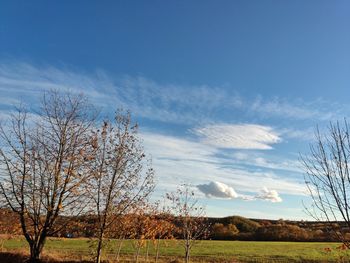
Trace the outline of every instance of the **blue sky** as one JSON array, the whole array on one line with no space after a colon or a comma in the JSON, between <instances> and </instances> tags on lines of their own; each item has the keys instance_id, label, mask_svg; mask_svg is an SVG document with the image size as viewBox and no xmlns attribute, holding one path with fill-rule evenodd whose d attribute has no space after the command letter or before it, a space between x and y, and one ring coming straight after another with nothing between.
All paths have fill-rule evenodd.
<instances>
[{"instance_id":1,"label":"blue sky","mask_svg":"<svg viewBox=\"0 0 350 263\"><path fill-rule=\"evenodd\" d=\"M306 153L316 124L323 130L331 120L341 119L349 115L350 53L350 3L345 1L221 1L0 1L0 118L6 118L16 102L23 101L34 111L43 91L52 88L84 92L107 115L120 106L130 109L139 123L146 150L152 156L158 182L155 199L184 181L193 184L209 216L239 215L262 218L308 218L303 212L302 201L309 202L303 181L303 172L298 161L299 153Z\"/></svg>"}]
</instances>

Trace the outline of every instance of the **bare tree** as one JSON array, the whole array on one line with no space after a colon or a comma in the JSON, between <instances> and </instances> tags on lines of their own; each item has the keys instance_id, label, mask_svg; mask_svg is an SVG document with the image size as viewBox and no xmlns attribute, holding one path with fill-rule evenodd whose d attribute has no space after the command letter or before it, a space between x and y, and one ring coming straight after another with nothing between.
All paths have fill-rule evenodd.
<instances>
[{"instance_id":1,"label":"bare tree","mask_svg":"<svg viewBox=\"0 0 350 263\"><path fill-rule=\"evenodd\" d=\"M350 142L349 127L346 119L342 125L338 122L330 124L328 132L323 134L317 129L316 134L316 142L310 145L310 154L301 157L302 163L306 174L305 181L312 199L312 207L307 209L308 213L317 220L328 222L329 227L337 237L341 241L348 247L350 247L349 243L345 238L345 233L349 231L350 227Z\"/></svg>"},{"instance_id":2,"label":"bare tree","mask_svg":"<svg viewBox=\"0 0 350 263\"><path fill-rule=\"evenodd\" d=\"M103 245L104 237L108 237L108 232L115 219L130 208L145 200L154 189L154 172L146 158L144 151L137 133L138 128L137 125L132 123L130 114L118 111L113 122L107 121L103 123L102 128L94 132L94 145L95 149L94 158L90 165L91 179L90 183L91 189L90 193L95 203L97 218L97 229L98 241L96 253L96 263L101 262L101 253Z\"/></svg>"},{"instance_id":3,"label":"bare tree","mask_svg":"<svg viewBox=\"0 0 350 263\"><path fill-rule=\"evenodd\" d=\"M198 204L198 200L188 184L184 184L177 188L176 192L171 193L166 195L168 200L170 200L172 204L171 211L173 212L174 216L175 225L177 226L178 235L181 237L181 241L185 250L185 254L184 258L186 263L190 262L190 252L192 248L199 240L203 239L207 236L209 225L205 217L205 211L204 207Z\"/></svg>"},{"instance_id":4,"label":"bare tree","mask_svg":"<svg viewBox=\"0 0 350 263\"><path fill-rule=\"evenodd\" d=\"M19 217L23 234L30 247L30 262L38 262L47 237L60 229L55 226L58 217L62 214L73 216L79 214L84 208L82 188L86 180L86 165L89 154L90 143L88 134L93 124L94 117L90 107L85 97L80 95L64 94L53 91L45 94L42 101L42 106L37 115L33 118L22 108L15 114L11 115L9 122L0 126L0 196L5 200L5 205L11 208Z\"/></svg>"}]
</instances>

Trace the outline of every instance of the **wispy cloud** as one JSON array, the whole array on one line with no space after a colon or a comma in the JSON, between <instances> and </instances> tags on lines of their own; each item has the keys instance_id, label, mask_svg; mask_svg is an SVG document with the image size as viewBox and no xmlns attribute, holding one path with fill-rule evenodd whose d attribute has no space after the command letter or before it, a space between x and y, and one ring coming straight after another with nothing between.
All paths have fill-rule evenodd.
<instances>
[{"instance_id":1,"label":"wispy cloud","mask_svg":"<svg viewBox=\"0 0 350 263\"><path fill-rule=\"evenodd\" d=\"M261 97L257 97L251 104L248 110L255 113L258 113L267 117L280 117L290 119L303 120L312 119L322 121L333 119L338 117L342 115L345 111L348 112L349 108L344 105L338 105L334 103L320 99L310 102L306 102L301 99L293 100L276 97L271 99L264 99Z\"/></svg>"},{"instance_id":2,"label":"wispy cloud","mask_svg":"<svg viewBox=\"0 0 350 263\"><path fill-rule=\"evenodd\" d=\"M216 125L210 125L203 127L194 129L194 133L202 137L202 141L207 144L212 145L216 147L222 148L243 149L258 149L262 150L271 149L271 145L282 141L277 132L273 130L273 128L266 126L251 124L218 124Z\"/></svg>"},{"instance_id":3,"label":"wispy cloud","mask_svg":"<svg viewBox=\"0 0 350 263\"><path fill-rule=\"evenodd\" d=\"M296 139L309 142L315 140L315 127L311 127L303 129L288 128L284 128L279 130L280 133L285 137L291 139Z\"/></svg>"},{"instance_id":4,"label":"wispy cloud","mask_svg":"<svg viewBox=\"0 0 350 263\"><path fill-rule=\"evenodd\" d=\"M232 108L238 108L242 106L242 102L240 97L233 93L229 93L225 90L219 87L211 87L204 85L194 85L190 86L186 85L162 84L153 81L142 77L129 77L131 76L120 79L120 86L127 91L123 96L128 104L138 105L142 108L157 110L160 110L165 118L169 121L185 121L198 122L198 116L205 120L218 109L223 108L229 109Z\"/></svg>"},{"instance_id":5,"label":"wispy cloud","mask_svg":"<svg viewBox=\"0 0 350 263\"><path fill-rule=\"evenodd\" d=\"M116 76L100 70L93 72L80 72L76 69L47 66L36 66L26 63L12 62L14 63L0 62L0 91L5 94L1 104L6 105L14 103L17 99L30 100L35 103L43 90L53 89L68 90L85 93L98 105L106 111L111 108L126 107L139 116L160 121L187 124L201 124L222 119L223 112L236 112L235 116L254 116L261 119L274 118L301 120L315 119L321 121L342 117L350 109L345 105L338 105L319 99L312 102L306 102L302 100L294 100L279 98L265 98L261 97L251 98L244 98L232 89L220 86L194 85L182 85L156 82L147 78L138 76Z\"/></svg>"},{"instance_id":6,"label":"wispy cloud","mask_svg":"<svg viewBox=\"0 0 350 263\"><path fill-rule=\"evenodd\" d=\"M161 84L140 76L133 77L129 76L120 76L114 77L100 70L96 72L87 74L68 69L61 69L53 67L36 67L32 65L24 63L0 63L0 91L7 94L6 104L12 103L11 98L19 98L36 103L40 93L45 90L56 89L77 92L82 92L90 97L93 102L106 110L110 108L124 107L130 109L134 114L154 120L177 123L192 123L205 120L210 118L210 114L220 108L224 108L228 109L240 107L242 102L239 97L233 93L232 94L218 87L211 87L204 85L192 86L168 84Z\"/></svg>"},{"instance_id":7,"label":"wispy cloud","mask_svg":"<svg viewBox=\"0 0 350 263\"><path fill-rule=\"evenodd\" d=\"M250 153L238 151L231 154L230 153L226 153L227 158L232 158L232 162L234 162L238 164L257 167L275 170L280 170L289 171L297 173L302 173L300 162L297 160L286 159L282 157L273 155L273 154L269 155L263 154L260 152L248 152Z\"/></svg>"}]
</instances>

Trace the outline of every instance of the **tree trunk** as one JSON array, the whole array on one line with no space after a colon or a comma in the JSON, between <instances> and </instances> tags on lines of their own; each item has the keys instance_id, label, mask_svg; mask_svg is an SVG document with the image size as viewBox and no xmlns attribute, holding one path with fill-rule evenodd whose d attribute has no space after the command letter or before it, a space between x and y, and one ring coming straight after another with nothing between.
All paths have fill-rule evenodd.
<instances>
[{"instance_id":1,"label":"tree trunk","mask_svg":"<svg viewBox=\"0 0 350 263\"><path fill-rule=\"evenodd\" d=\"M102 244L103 240L103 235L102 230L98 240L98 244L96 252L97 252L96 257L96 263L100 263L101 261Z\"/></svg>"},{"instance_id":2,"label":"tree trunk","mask_svg":"<svg viewBox=\"0 0 350 263\"><path fill-rule=\"evenodd\" d=\"M191 262L190 261L190 252L189 248L186 248L185 261L187 263Z\"/></svg>"},{"instance_id":3,"label":"tree trunk","mask_svg":"<svg viewBox=\"0 0 350 263\"><path fill-rule=\"evenodd\" d=\"M160 238L158 238L156 248L156 254L155 263L159 262L158 261L159 256L160 242Z\"/></svg>"},{"instance_id":4,"label":"tree trunk","mask_svg":"<svg viewBox=\"0 0 350 263\"><path fill-rule=\"evenodd\" d=\"M119 244L117 252L117 256L116 261L119 262L120 250L121 252L122 245L124 238L121 238L119 242Z\"/></svg>"},{"instance_id":5,"label":"tree trunk","mask_svg":"<svg viewBox=\"0 0 350 263\"><path fill-rule=\"evenodd\" d=\"M33 243L30 247L30 257L29 262L32 263L36 263L40 262L40 260L41 248L39 248L43 246Z\"/></svg>"},{"instance_id":6,"label":"tree trunk","mask_svg":"<svg viewBox=\"0 0 350 263\"><path fill-rule=\"evenodd\" d=\"M190 244L189 240L186 240L185 249L185 263L189 263L190 261Z\"/></svg>"},{"instance_id":7,"label":"tree trunk","mask_svg":"<svg viewBox=\"0 0 350 263\"><path fill-rule=\"evenodd\" d=\"M138 248L137 249L135 262L138 263L139 261L139 257L141 246L141 244L138 244Z\"/></svg>"},{"instance_id":8,"label":"tree trunk","mask_svg":"<svg viewBox=\"0 0 350 263\"><path fill-rule=\"evenodd\" d=\"M145 241L147 242L146 253L146 262L150 261L149 260L149 245L150 241L149 240Z\"/></svg>"}]
</instances>

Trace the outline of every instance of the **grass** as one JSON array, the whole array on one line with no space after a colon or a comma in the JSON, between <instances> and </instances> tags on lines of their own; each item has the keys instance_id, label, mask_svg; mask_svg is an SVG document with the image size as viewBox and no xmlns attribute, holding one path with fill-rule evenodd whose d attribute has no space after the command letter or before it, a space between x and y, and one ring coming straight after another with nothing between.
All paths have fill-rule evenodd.
<instances>
[{"instance_id":1,"label":"grass","mask_svg":"<svg viewBox=\"0 0 350 263\"><path fill-rule=\"evenodd\" d=\"M339 244L335 243L299 242L265 242L243 241L202 241L195 246L192 251L193 262L288 262L349 262L350 256L350 252L338 249ZM88 239L67 239L49 238L45 246L45 255L61 255L62 259L71 257L83 259L88 259L92 252L92 241ZM174 241L162 241L160 253L164 261L169 262L169 259L181 258L183 254L183 249L181 246L181 242L173 240ZM16 238L3 241L3 249L7 251L18 251L28 246L23 238ZM121 252L124 258L132 258L135 251L133 240L128 240L123 243ZM107 258L113 259L117 250L117 240L111 240L106 248ZM149 253L149 258L151 262L155 253L153 245L151 243ZM142 252L143 258L147 251L143 247Z\"/></svg>"}]
</instances>

